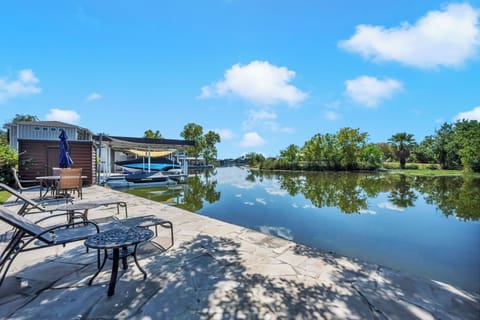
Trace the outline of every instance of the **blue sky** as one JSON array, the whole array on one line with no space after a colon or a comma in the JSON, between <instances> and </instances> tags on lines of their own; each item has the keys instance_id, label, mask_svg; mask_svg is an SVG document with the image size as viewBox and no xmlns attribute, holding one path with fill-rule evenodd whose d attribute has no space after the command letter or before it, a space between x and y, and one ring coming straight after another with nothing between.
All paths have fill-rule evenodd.
<instances>
[{"instance_id":1,"label":"blue sky","mask_svg":"<svg viewBox=\"0 0 480 320\"><path fill-rule=\"evenodd\" d=\"M221 135L222 142L217 145L219 158L237 157L248 152L256 152L273 157L292 143L301 146L316 133L334 133L344 127L358 128L369 135L369 142L384 142L396 132L409 132L418 141L431 134L443 123L462 118L480 120L480 1L459 2L425 1L239 1L19 1L0 2L1 39L0 50L0 122L7 123L18 113L36 115L42 120L59 120L85 127L95 133L139 137L148 129L159 130L165 138L178 139L186 123L194 122Z\"/></svg>"}]
</instances>

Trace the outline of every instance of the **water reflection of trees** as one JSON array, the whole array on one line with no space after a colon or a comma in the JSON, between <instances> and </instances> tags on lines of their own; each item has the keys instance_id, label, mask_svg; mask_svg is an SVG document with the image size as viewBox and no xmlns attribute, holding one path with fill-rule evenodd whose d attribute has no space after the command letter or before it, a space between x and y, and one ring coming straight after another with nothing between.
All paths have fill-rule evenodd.
<instances>
[{"instance_id":1,"label":"water reflection of trees","mask_svg":"<svg viewBox=\"0 0 480 320\"><path fill-rule=\"evenodd\" d=\"M330 172L310 173L251 171L246 180L253 182L268 179L277 181L282 189L287 191L292 197L300 193L317 207L336 207L344 213L359 213L368 209L368 198L375 197L381 192L387 192L389 201L394 205L401 208L414 207L420 192L424 197L427 203L434 205L443 212L445 216L454 216L466 220L480 220L480 179L457 177L413 177L404 175L361 173L334 173Z\"/></svg>"},{"instance_id":2,"label":"water reflection of trees","mask_svg":"<svg viewBox=\"0 0 480 320\"><path fill-rule=\"evenodd\" d=\"M200 172L188 178L188 183L184 191L183 202L177 205L182 208L190 211L195 212L203 208L203 201L205 200L209 203L213 203L219 200L221 196L221 192L216 191L217 181L215 180L213 181L210 179L213 174L214 176L216 172L207 170L207 171Z\"/></svg>"},{"instance_id":3,"label":"water reflection of trees","mask_svg":"<svg viewBox=\"0 0 480 320\"><path fill-rule=\"evenodd\" d=\"M414 204L418 197L415 192L412 188L412 183L411 178L404 175L395 175L390 177L393 182L388 199L396 206L401 208L414 207Z\"/></svg>"},{"instance_id":4,"label":"water reflection of trees","mask_svg":"<svg viewBox=\"0 0 480 320\"><path fill-rule=\"evenodd\" d=\"M438 209L442 211L445 216L453 216L465 220L480 220L480 178L456 177L416 177L414 186L419 192L424 193L426 202L430 204L436 205Z\"/></svg>"}]
</instances>

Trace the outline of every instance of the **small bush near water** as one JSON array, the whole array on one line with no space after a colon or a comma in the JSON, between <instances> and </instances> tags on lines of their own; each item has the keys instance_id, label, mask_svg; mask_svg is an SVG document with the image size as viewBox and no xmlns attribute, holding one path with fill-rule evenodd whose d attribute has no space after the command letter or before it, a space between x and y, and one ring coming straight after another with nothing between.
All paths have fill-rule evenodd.
<instances>
[{"instance_id":1,"label":"small bush near water","mask_svg":"<svg viewBox=\"0 0 480 320\"><path fill-rule=\"evenodd\" d=\"M14 185L14 180L11 168L16 166L18 162L18 158L17 154L13 148L8 145L4 144L0 144L0 182L9 185Z\"/></svg>"}]
</instances>

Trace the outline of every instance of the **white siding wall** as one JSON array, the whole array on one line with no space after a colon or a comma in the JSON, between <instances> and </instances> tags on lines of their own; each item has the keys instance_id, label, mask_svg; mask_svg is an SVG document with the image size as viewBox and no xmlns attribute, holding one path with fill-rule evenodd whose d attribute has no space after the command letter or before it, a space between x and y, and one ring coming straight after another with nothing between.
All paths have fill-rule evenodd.
<instances>
[{"instance_id":1,"label":"white siding wall","mask_svg":"<svg viewBox=\"0 0 480 320\"><path fill-rule=\"evenodd\" d=\"M33 126L19 126L18 139L22 139L45 140L59 140L60 131L61 127L38 126L32 125ZM77 132L76 128L62 128L65 130L69 140L77 140Z\"/></svg>"},{"instance_id":2,"label":"white siding wall","mask_svg":"<svg viewBox=\"0 0 480 320\"><path fill-rule=\"evenodd\" d=\"M12 147L16 150L18 150L17 130L17 128L16 126L12 126L10 129L9 134L9 139L11 148Z\"/></svg>"}]
</instances>

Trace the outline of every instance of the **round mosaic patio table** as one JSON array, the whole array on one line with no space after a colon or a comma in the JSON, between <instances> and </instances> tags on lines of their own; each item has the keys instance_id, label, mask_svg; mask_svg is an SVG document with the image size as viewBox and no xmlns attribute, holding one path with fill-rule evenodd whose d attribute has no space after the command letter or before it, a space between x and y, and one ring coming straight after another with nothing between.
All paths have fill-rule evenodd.
<instances>
[{"instance_id":1,"label":"round mosaic patio table","mask_svg":"<svg viewBox=\"0 0 480 320\"><path fill-rule=\"evenodd\" d=\"M137 227L133 227L131 228L119 228L106 231L88 237L84 244L89 248L101 250L103 249L105 254L102 264L98 270L90 280L88 285L91 285L93 281L103 268L108 258L112 259L112 269L108 292L108 296L112 296L115 291L115 287L117 279L119 260L122 259L123 263L123 269L127 269L127 256L133 256L135 263L146 279L147 274L141 267L138 262L136 254L137 246L141 243L150 240L154 235L153 231L147 228ZM111 254L108 253L108 250L112 250Z\"/></svg>"}]
</instances>

